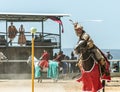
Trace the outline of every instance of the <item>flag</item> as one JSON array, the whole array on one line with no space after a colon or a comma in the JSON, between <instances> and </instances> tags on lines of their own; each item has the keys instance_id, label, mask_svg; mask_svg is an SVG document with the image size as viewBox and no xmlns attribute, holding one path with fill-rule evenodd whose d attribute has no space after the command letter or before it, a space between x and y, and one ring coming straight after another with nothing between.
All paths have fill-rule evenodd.
<instances>
[{"instance_id":1,"label":"flag","mask_svg":"<svg viewBox=\"0 0 120 92\"><path fill-rule=\"evenodd\" d=\"M60 24L62 28L62 34L64 31L63 24L59 17L52 16L48 18L50 18L50 19Z\"/></svg>"}]
</instances>

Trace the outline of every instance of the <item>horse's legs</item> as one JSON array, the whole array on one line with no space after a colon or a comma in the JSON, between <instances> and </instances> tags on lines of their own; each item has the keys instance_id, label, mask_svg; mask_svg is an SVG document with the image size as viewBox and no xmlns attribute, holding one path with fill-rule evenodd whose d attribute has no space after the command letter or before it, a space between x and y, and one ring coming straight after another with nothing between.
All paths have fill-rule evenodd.
<instances>
[{"instance_id":1,"label":"horse's legs","mask_svg":"<svg viewBox=\"0 0 120 92\"><path fill-rule=\"evenodd\" d=\"M56 70L56 75L54 79L53 78L53 82L57 83L59 74L59 65L58 67L56 66L55 72Z\"/></svg>"},{"instance_id":2,"label":"horse's legs","mask_svg":"<svg viewBox=\"0 0 120 92\"><path fill-rule=\"evenodd\" d=\"M58 79L56 78L52 80L55 81L53 82L57 83Z\"/></svg>"},{"instance_id":3,"label":"horse's legs","mask_svg":"<svg viewBox=\"0 0 120 92\"><path fill-rule=\"evenodd\" d=\"M42 78L40 76L38 79L38 84L39 82L42 83Z\"/></svg>"},{"instance_id":4,"label":"horse's legs","mask_svg":"<svg viewBox=\"0 0 120 92\"><path fill-rule=\"evenodd\" d=\"M38 84L39 82L42 83L42 70L40 68L40 74L41 74L39 78L38 79Z\"/></svg>"},{"instance_id":5,"label":"horse's legs","mask_svg":"<svg viewBox=\"0 0 120 92\"><path fill-rule=\"evenodd\" d=\"M40 83L42 83L42 78L40 77L39 81L40 79Z\"/></svg>"}]
</instances>

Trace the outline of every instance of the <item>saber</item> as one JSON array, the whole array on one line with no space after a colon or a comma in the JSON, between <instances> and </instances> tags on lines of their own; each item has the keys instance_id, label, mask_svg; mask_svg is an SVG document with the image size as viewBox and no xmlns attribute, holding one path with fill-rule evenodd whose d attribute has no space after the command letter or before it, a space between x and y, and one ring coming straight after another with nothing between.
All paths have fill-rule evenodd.
<instances>
[{"instance_id":1,"label":"saber","mask_svg":"<svg viewBox=\"0 0 120 92\"><path fill-rule=\"evenodd\" d=\"M69 19L70 22L72 22L73 26L74 24L73 20Z\"/></svg>"}]
</instances>

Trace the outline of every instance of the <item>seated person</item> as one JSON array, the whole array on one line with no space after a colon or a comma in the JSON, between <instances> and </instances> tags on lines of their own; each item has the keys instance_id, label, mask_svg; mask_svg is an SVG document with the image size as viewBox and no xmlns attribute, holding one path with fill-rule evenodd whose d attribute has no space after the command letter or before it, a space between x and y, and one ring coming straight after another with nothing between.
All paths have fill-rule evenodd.
<instances>
[{"instance_id":1,"label":"seated person","mask_svg":"<svg viewBox=\"0 0 120 92\"><path fill-rule=\"evenodd\" d=\"M53 59L58 62L60 67L62 67L62 60L64 59L65 55L64 56L63 51L58 52L58 55L56 56L57 57Z\"/></svg>"},{"instance_id":2,"label":"seated person","mask_svg":"<svg viewBox=\"0 0 120 92\"><path fill-rule=\"evenodd\" d=\"M44 50L42 56L40 58L41 61L39 63L40 68L42 69L46 67L48 67L49 54L48 53L46 50Z\"/></svg>"}]
</instances>

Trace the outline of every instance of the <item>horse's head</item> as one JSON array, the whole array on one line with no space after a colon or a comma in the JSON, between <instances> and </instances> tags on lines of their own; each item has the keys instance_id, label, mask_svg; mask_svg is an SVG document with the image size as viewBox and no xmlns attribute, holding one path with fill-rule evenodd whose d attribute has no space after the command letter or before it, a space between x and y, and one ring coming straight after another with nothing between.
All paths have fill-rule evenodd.
<instances>
[{"instance_id":1,"label":"horse's head","mask_svg":"<svg viewBox=\"0 0 120 92\"><path fill-rule=\"evenodd\" d=\"M27 64L31 65L32 61L32 56L29 56L27 62ZM34 55L34 65L39 62L39 61Z\"/></svg>"},{"instance_id":2,"label":"horse's head","mask_svg":"<svg viewBox=\"0 0 120 92\"><path fill-rule=\"evenodd\" d=\"M29 56L27 62L27 64L31 65L32 58L33 57Z\"/></svg>"},{"instance_id":3,"label":"horse's head","mask_svg":"<svg viewBox=\"0 0 120 92\"><path fill-rule=\"evenodd\" d=\"M84 40L80 40L75 47L74 50L76 54L83 53L81 52L86 51L87 47L87 42Z\"/></svg>"},{"instance_id":4,"label":"horse's head","mask_svg":"<svg viewBox=\"0 0 120 92\"><path fill-rule=\"evenodd\" d=\"M7 58L1 51L0 54L0 62L2 62L2 60L6 60Z\"/></svg>"},{"instance_id":5,"label":"horse's head","mask_svg":"<svg viewBox=\"0 0 120 92\"><path fill-rule=\"evenodd\" d=\"M92 67L94 63L93 54L89 48L88 50L87 43L87 42L83 40L79 41L79 42L76 47L75 50L77 54L80 54L79 60L80 60L78 64L79 66L79 63L81 68L82 66L84 70L89 71Z\"/></svg>"}]
</instances>

